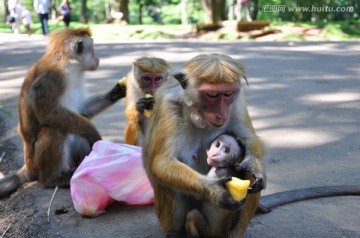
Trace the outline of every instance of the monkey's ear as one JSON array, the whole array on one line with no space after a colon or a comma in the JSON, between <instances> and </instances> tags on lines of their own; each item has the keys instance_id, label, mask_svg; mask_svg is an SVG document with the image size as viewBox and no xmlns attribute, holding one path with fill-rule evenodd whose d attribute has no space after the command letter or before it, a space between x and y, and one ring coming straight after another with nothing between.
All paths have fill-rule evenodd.
<instances>
[{"instance_id":1,"label":"monkey's ear","mask_svg":"<svg viewBox=\"0 0 360 238\"><path fill-rule=\"evenodd\" d=\"M186 89L187 85L187 81L185 76L187 76L182 72L175 72L172 76L176 79L178 80L181 85L183 89Z\"/></svg>"},{"instance_id":2,"label":"monkey's ear","mask_svg":"<svg viewBox=\"0 0 360 238\"><path fill-rule=\"evenodd\" d=\"M83 45L83 40L82 39L78 40L78 41L75 46L75 50L77 54L81 54L83 51L84 46Z\"/></svg>"}]
</instances>

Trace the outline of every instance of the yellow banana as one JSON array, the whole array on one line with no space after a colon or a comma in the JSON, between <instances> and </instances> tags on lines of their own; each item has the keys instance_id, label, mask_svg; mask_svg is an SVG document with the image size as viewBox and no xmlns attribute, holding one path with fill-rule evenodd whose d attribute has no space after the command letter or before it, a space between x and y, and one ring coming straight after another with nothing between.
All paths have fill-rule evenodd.
<instances>
[{"instance_id":1,"label":"yellow banana","mask_svg":"<svg viewBox=\"0 0 360 238\"><path fill-rule=\"evenodd\" d=\"M238 178L234 177L232 177L232 180L227 182L225 184L230 193L234 199L235 200L240 201L244 199L246 197L248 188L250 185L250 180L242 180Z\"/></svg>"},{"instance_id":2,"label":"yellow banana","mask_svg":"<svg viewBox=\"0 0 360 238\"><path fill-rule=\"evenodd\" d=\"M120 86L124 86L126 83L126 77L121 78L118 82L118 83Z\"/></svg>"}]
</instances>

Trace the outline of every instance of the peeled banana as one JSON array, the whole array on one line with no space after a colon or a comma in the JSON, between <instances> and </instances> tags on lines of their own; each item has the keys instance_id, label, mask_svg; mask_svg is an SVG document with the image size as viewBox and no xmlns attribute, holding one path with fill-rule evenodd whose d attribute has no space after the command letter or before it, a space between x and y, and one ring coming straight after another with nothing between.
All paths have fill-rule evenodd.
<instances>
[{"instance_id":1,"label":"peeled banana","mask_svg":"<svg viewBox=\"0 0 360 238\"><path fill-rule=\"evenodd\" d=\"M250 180L242 180L238 178L234 177L231 178L233 179L229 181L225 184L231 195L234 199L235 200L239 201L243 200L246 196L247 195L247 191L250 185Z\"/></svg>"},{"instance_id":2,"label":"peeled banana","mask_svg":"<svg viewBox=\"0 0 360 238\"><path fill-rule=\"evenodd\" d=\"M118 82L118 83L120 86L124 86L126 83L126 77L121 78Z\"/></svg>"},{"instance_id":3,"label":"peeled banana","mask_svg":"<svg viewBox=\"0 0 360 238\"><path fill-rule=\"evenodd\" d=\"M144 116L148 118L151 116L152 112L152 110L144 110ZM154 96L150 94L145 94L145 98L151 98Z\"/></svg>"}]
</instances>

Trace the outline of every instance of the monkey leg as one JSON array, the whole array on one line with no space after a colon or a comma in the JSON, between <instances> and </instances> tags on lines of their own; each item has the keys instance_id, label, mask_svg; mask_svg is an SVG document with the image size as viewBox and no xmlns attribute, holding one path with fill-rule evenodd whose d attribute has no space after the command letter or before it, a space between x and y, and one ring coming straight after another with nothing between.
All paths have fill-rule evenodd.
<instances>
[{"instance_id":1,"label":"monkey leg","mask_svg":"<svg viewBox=\"0 0 360 238\"><path fill-rule=\"evenodd\" d=\"M141 129L139 125L139 113L137 110L135 106L126 110L125 114L126 114L127 119L127 123L125 129L125 136L124 134L125 142L126 144L137 145L138 145L138 139L139 133Z\"/></svg>"},{"instance_id":2,"label":"monkey leg","mask_svg":"<svg viewBox=\"0 0 360 238\"><path fill-rule=\"evenodd\" d=\"M140 128L138 124L138 122L128 121L128 122L125 129L125 142L126 144L137 145L138 141L138 135Z\"/></svg>"},{"instance_id":3,"label":"monkey leg","mask_svg":"<svg viewBox=\"0 0 360 238\"><path fill-rule=\"evenodd\" d=\"M187 216L186 225L186 229L188 237L203 237L222 238L226 236L235 224L235 218L238 218L239 211L230 211L225 209L221 209L217 207L206 201L203 201L200 209L194 209L189 212Z\"/></svg>"},{"instance_id":4,"label":"monkey leg","mask_svg":"<svg viewBox=\"0 0 360 238\"><path fill-rule=\"evenodd\" d=\"M64 150L66 135L62 133L58 130L53 128L45 127L40 129L37 139L34 145L34 154L33 161L35 169L36 176L41 183L47 187L60 186L64 186L69 185L69 181L64 181L64 178L61 178L62 181L58 181L65 166L64 155Z\"/></svg>"},{"instance_id":5,"label":"monkey leg","mask_svg":"<svg viewBox=\"0 0 360 238\"><path fill-rule=\"evenodd\" d=\"M190 199L187 195L177 193L170 189L162 186L156 183L153 183L153 186L155 198L155 207L158 219L160 224L162 228L165 233L166 237L185 237L185 224L186 216L192 204Z\"/></svg>"},{"instance_id":6,"label":"monkey leg","mask_svg":"<svg viewBox=\"0 0 360 238\"><path fill-rule=\"evenodd\" d=\"M215 237L213 236L214 234L212 228L198 209L192 209L188 214L186 220L186 228L187 236L192 238L193 237ZM215 217L215 214L212 215ZM212 218L211 218L209 219L214 219Z\"/></svg>"}]
</instances>

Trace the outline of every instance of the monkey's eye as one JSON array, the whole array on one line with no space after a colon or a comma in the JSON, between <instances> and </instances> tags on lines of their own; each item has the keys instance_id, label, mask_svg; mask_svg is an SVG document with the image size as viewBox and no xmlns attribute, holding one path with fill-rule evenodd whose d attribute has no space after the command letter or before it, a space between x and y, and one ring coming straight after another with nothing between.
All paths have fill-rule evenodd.
<instances>
[{"instance_id":1,"label":"monkey's eye","mask_svg":"<svg viewBox=\"0 0 360 238\"><path fill-rule=\"evenodd\" d=\"M83 41L81 40L79 40L76 45L75 48L75 50L77 54L81 54L83 52L84 44L83 46Z\"/></svg>"},{"instance_id":2,"label":"monkey's eye","mask_svg":"<svg viewBox=\"0 0 360 238\"><path fill-rule=\"evenodd\" d=\"M230 147L226 146L225 146L223 150L224 152L224 153L228 154L230 151Z\"/></svg>"},{"instance_id":3,"label":"monkey's eye","mask_svg":"<svg viewBox=\"0 0 360 238\"><path fill-rule=\"evenodd\" d=\"M221 142L217 141L216 140L215 145L218 149L220 147L220 143Z\"/></svg>"},{"instance_id":4,"label":"monkey's eye","mask_svg":"<svg viewBox=\"0 0 360 238\"><path fill-rule=\"evenodd\" d=\"M159 81L162 80L162 77L160 76L156 77L155 76L155 81Z\"/></svg>"},{"instance_id":5,"label":"monkey's eye","mask_svg":"<svg viewBox=\"0 0 360 238\"><path fill-rule=\"evenodd\" d=\"M145 76L143 79L146 81L151 81L151 78L149 76Z\"/></svg>"},{"instance_id":6,"label":"monkey's eye","mask_svg":"<svg viewBox=\"0 0 360 238\"><path fill-rule=\"evenodd\" d=\"M232 92L224 93L223 95L226 97L230 97L236 94L236 92L234 91Z\"/></svg>"},{"instance_id":7,"label":"monkey's eye","mask_svg":"<svg viewBox=\"0 0 360 238\"><path fill-rule=\"evenodd\" d=\"M208 92L207 91L206 96L210 98L215 98L219 96L219 93L215 92Z\"/></svg>"}]
</instances>

